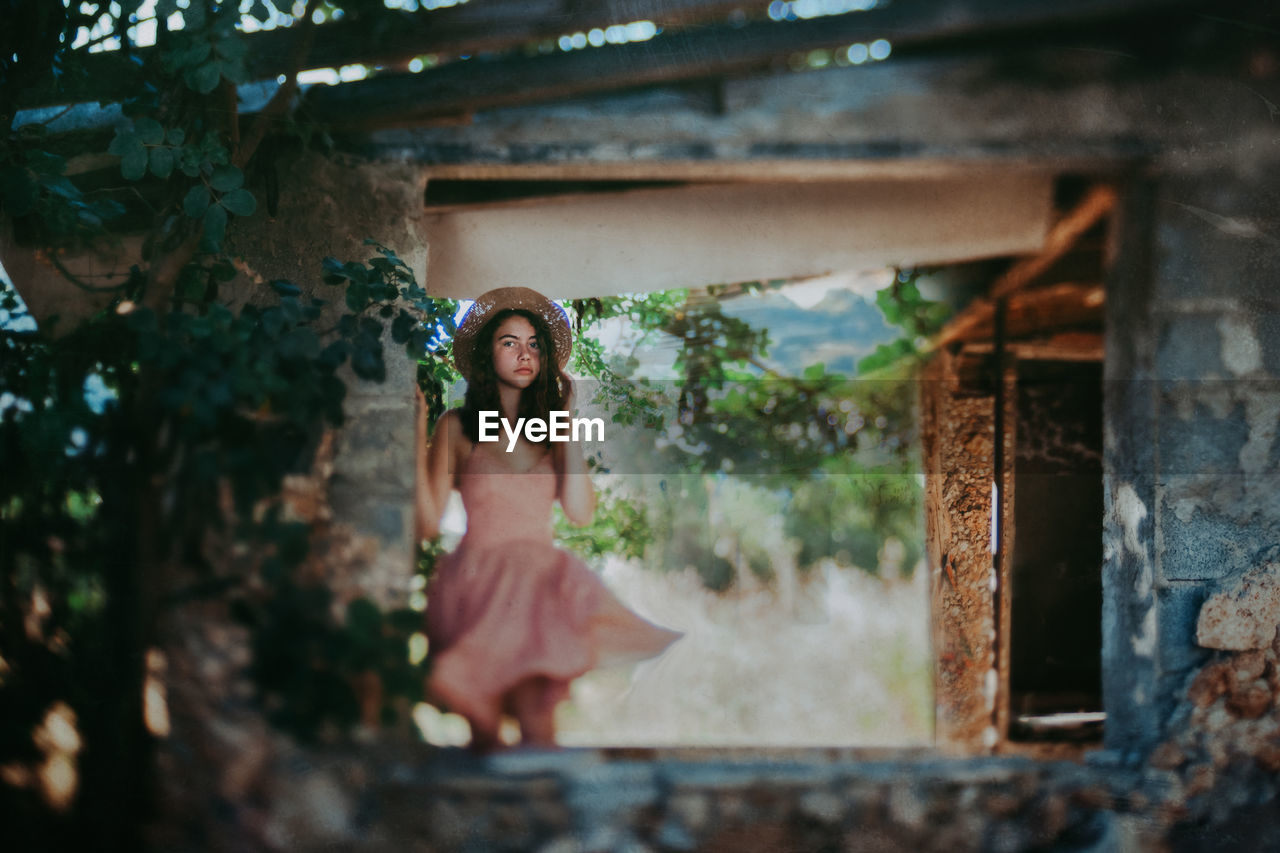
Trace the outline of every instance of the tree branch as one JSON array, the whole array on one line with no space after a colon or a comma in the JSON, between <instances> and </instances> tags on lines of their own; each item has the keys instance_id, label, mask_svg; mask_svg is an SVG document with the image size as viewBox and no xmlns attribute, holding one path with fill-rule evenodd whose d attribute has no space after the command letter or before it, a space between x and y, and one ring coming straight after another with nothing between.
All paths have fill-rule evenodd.
<instances>
[{"instance_id":1,"label":"tree branch","mask_svg":"<svg viewBox=\"0 0 1280 853\"><path fill-rule=\"evenodd\" d=\"M128 284L128 279L118 284L112 285L93 285L86 282L69 270L59 259L55 253L50 252L46 256L52 264L64 278L78 288L88 292L98 293L120 291L125 289Z\"/></svg>"},{"instance_id":2,"label":"tree branch","mask_svg":"<svg viewBox=\"0 0 1280 853\"><path fill-rule=\"evenodd\" d=\"M310 48L315 29L313 14L320 0L309 0L290 59L291 72L286 81L259 114L233 157L233 164L242 169L249 161L266 135L268 125L283 114L297 89L297 76ZM202 224L175 249L152 265L144 304L159 313L165 300L169 297L181 271L195 254L200 244L203 228Z\"/></svg>"},{"instance_id":3,"label":"tree branch","mask_svg":"<svg viewBox=\"0 0 1280 853\"><path fill-rule=\"evenodd\" d=\"M314 13L320 0L308 0L289 59L290 70L285 81L265 107L259 112L242 145L235 153L234 164L241 168L249 161L266 135L268 126L284 114L298 87L297 77L310 51L315 35Z\"/></svg>"}]
</instances>

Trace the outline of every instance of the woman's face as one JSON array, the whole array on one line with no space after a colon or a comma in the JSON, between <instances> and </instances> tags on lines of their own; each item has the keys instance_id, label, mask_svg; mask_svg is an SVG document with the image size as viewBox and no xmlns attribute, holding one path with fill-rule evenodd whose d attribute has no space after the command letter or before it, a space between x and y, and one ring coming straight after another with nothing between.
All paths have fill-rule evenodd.
<instances>
[{"instance_id":1,"label":"woman's face","mask_svg":"<svg viewBox=\"0 0 1280 853\"><path fill-rule=\"evenodd\" d=\"M513 315L504 319L494 332L492 357L495 373L499 383L522 389L529 387L539 375L542 355L532 323L523 316Z\"/></svg>"}]
</instances>

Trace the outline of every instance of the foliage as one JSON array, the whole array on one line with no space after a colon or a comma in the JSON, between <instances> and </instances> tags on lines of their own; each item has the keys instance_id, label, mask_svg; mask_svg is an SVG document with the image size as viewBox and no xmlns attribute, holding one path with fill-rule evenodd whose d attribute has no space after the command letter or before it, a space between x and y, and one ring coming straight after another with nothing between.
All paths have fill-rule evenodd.
<instances>
[{"instance_id":1,"label":"foliage","mask_svg":"<svg viewBox=\"0 0 1280 853\"><path fill-rule=\"evenodd\" d=\"M919 348L920 343L938 332L949 315L950 309L945 303L926 300L920 295L918 284L922 270L899 271L891 285L877 292L876 303L889 322L904 328L904 336L890 343L879 345L874 353L859 362L858 371L863 374L918 363L923 355Z\"/></svg>"},{"instance_id":2,"label":"foliage","mask_svg":"<svg viewBox=\"0 0 1280 853\"><path fill-rule=\"evenodd\" d=\"M591 522L583 527L574 527L558 512L555 521L555 535L562 545L587 559L598 559L610 554L626 557L643 558L646 545L653 537L645 506L635 500L634 496L602 489L597 496L596 511Z\"/></svg>"},{"instance_id":3,"label":"foliage","mask_svg":"<svg viewBox=\"0 0 1280 853\"><path fill-rule=\"evenodd\" d=\"M915 365L919 340L935 331L947 309L920 296L914 271L900 273L893 284L878 294L877 303L889 321L903 327L905 336L863 360L857 378L828 373L823 364L812 364L793 377L768 368L769 333L725 314L720 299L781 284L709 289L705 295L683 291L595 300L586 319L626 318L640 336L671 335L678 339L677 380L666 384L629 376L637 364L633 354L608 361L591 349L582 364L601 380L597 401L622 413L616 424L635 423L634 411L654 412L645 429L627 433L627 456L647 461L643 473L660 474L658 491L631 497L646 508L649 564L665 569L696 568L709 588L726 590L747 572L767 581L774 575L774 561L794 559L803 571L830 557L875 572L886 559L909 573L919 558L921 497L915 456ZM770 516L781 517L790 545L760 533ZM608 530L625 524L615 506L601 506L597 524Z\"/></svg>"},{"instance_id":4,"label":"foliage","mask_svg":"<svg viewBox=\"0 0 1280 853\"><path fill-rule=\"evenodd\" d=\"M367 601L354 601L335 619L331 594L307 567L309 526L285 520L280 488L286 474L308 471L324 430L343 421L344 364L360 379L380 382L386 374L383 331L420 364L420 375L439 392L452 375L443 361L457 303L429 298L394 251L375 242L366 263L316 258L316 282L270 281L249 304L233 309L224 292L240 270L226 251L228 236L259 208L257 148L288 102L291 80L251 124L231 110L235 84L248 80L237 4L193 0L181 8L182 30L168 28L175 1L159 0L156 49L135 53L128 44L141 2L18 4L28 28L5 31L0 90L0 210L18 238L84 290L110 293L108 307L74 329L32 328L11 288L0 291L0 465L0 749L0 764L38 760L32 727L55 700L70 704L87 745L78 810L96 810L104 826L136 826L118 797L147 788L141 706L144 655L161 610L198 599L224 602L251 629L255 654L251 672L275 722L304 739L340 729L353 720L356 676L376 670L388 699L419 695L422 666L409 664L406 643L421 619L414 611L383 612ZM15 100L25 89L74 93L85 82L85 51L70 49L79 28L96 22L106 38L124 37L125 49L96 55L106 83L132 94L116 103L121 117L108 137L66 139L39 123L15 123ZM63 268L63 252L113 244L128 231L145 237L139 264L110 282L84 281ZM68 169L72 156L117 162L107 171ZM210 547L227 542L242 559L210 561ZM30 796L4 788L0 799Z\"/></svg>"}]
</instances>

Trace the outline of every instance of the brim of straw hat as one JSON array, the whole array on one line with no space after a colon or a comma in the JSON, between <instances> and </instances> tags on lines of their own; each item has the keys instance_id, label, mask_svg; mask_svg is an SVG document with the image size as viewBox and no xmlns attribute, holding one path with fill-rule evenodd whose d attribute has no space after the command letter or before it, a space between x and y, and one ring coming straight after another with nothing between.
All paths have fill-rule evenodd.
<instances>
[{"instance_id":1,"label":"brim of straw hat","mask_svg":"<svg viewBox=\"0 0 1280 853\"><path fill-rule=\"evenodd\" d=\"M567 315L563 309L538 292L526 287L505 287L491 290L479 296L468 310L453 336L453 358L455 366L465 378L470 379L474 361L474 348L478 334L493 317L504 310L513 309L523 310L542 318L550 329L554 347L561 369L567 365L572 347L572 336Z\"/></svg>"}]
</instances>

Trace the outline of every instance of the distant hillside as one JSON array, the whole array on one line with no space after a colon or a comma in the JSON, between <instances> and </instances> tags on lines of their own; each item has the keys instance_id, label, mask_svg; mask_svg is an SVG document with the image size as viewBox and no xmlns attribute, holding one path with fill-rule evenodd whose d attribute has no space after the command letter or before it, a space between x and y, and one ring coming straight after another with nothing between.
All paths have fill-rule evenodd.
<instances>
[{"instance_id":1,"label":"distant hillside","mask_svg":"<svg viewBox=\"0 0 1280 853\"><path fill-rule=\"evenodd\" d=\"M819 362L825 364L827 372L854 376L857 361L872 352L878 344L887 343L900 336L901 330L887 324L880 310L870 301L848 290L833 289L811 308L801 307L776 290L728 299L721 304L725 314L769 331L770 343L768 361L785 375L799 375L806 366Z\"/></svg>"}]
</instances>

